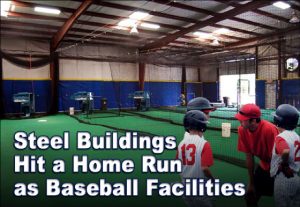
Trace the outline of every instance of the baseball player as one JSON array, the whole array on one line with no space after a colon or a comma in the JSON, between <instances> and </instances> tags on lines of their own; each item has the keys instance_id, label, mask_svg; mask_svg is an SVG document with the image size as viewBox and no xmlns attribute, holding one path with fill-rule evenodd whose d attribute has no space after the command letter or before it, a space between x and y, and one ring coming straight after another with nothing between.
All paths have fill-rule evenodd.
<instances>
[{"instance_id":1,"label":"baseball player","mask_svg":"<svg viewBox=\"0 0 300 207\"><path fill-rule=\"evenodd\" d=\"M210 118L209 114L211 111L215 111L217 109L214 107L212 107L209 100L203 97L198 97L193 99L192 99L188 102L187 107L187 112L191 111L192 110L198 110L203 112L207 117L208 120ZM188 134L187 130L184 135L185 136L189 135Z\"/></svg>"},{"instance_id":2,"label":"baseball player","mask_svg":"<svg viewBox=\"0 0 300 207\"><path fill-rule=\"evenodd\" d=\"M205 113L208 117L209 119L209 113L216 110L216 108L212 107L208 99L207 99L203 97L198 97L189 101L187 105L187 111L194 110L199 110Z\"/></svg>"},{"instance_id":3,"label":"baseball player","mask_svg":"<svg viewBox=\"0 0 300 207\"><path fill-rule=\"evenodd\" d=\"M238 150L246 154L246 163L248 170L249 178L249 182L245 198L247 206L256 206L261 196L272 196L274 187L274 179L270 175L270 164L272 155L272 151L274 144L274 140L278 133L276 126L269 122L264 120L260 120L261 113L260 109L257 105L253 104L245 104L239 111L235 116L239 120L241 125L238 129ZM260 159L260 163L254 171L254 155Z\"/></svg>"},{"instance_id":4,"label":"baseball player","mask_svg":"<svg viewBox=\"0 0 300 207\"><path fill-rule=\"evenodd\" d=\"M207 117L203 112L196 110L192 110L187 112L184 118L184 127L187 133L185 134L183 139L178 146L176 158L182 161L183 168L181 174L182 181L185 182L185 179L189 178L193 178L214 179L209 169L209 167L213 165L213 157L212 150L209 143L204 139L203 134L206 129L208 121L207 122ZM213 206L211 201L208 197L204 196L192 197L194 196L188 196L183 199L189 207L199 206L204 207L209 207Z\"/></svg>"},{"instance_id":5,"label":"baseball player","mask_svg":"<svg viewBox=\"0 0 300 207\"><path fill-rule=\"evenodd\" d=\"M300 169L300 138L294 130L297 126L298 121L299 117L299 113L296 108L288 104L281 104L277 109L274 115L274 124L278 127L280 134L275 138L275 142L272 155L271 168L270 173L272 177L275 177L274 188L274 193L275 203L277 207L289 207L300 206L300 178L297 174Z\"/></svg>"}]
</instances>

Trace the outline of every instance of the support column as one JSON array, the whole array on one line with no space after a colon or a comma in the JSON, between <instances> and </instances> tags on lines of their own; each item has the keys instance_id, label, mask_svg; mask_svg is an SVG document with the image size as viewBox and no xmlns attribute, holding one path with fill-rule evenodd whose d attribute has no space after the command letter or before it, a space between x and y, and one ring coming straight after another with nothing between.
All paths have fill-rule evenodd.
<instances>
[{"instance_id":1,"label":"support column","mask_svg":"<svg viewBox=\"0 0 300 207\"><path fill-rule=\"evenodd\" d=\"M238 70L239 78L238 83L237 98L237 110L239 110L241 106L241 69L242 65L241 61L239 61L237 62L238 66Z\"/></svg>"},{"instance_id":2,"label":"support column","mask_svg":"<svg viewBox=\"0 0 300 207\"><path fill-rule=\"evenodd\" d=\"M258 58L258 46L256 46L255 49L255 79L258 79L258 63L259 65Z\"/></svg>"},{"instance_id":3,"label":"support column","mask_svg":"<svg viewBox=\"0 0 300 207\"><path fill-rule=\"evenodd\" d=\"M220 95L220 69L219 64L218 62L217 71L217 75L216 73L217 77L216 80L217 88L217 92L216 90L217 96L217 100L216 101L220 99L221 98Z\"/></svg>"},{"instance_id":4,"label":"support column","mask_svg":"<svg viewBox=\"0 0 300 207\"><path fill-rule=\"evenodd\" d=\"M50 70L51 88L51 98L49 114L56 114L58 111L58 90L59 72L59 64L58 53L54 52L52 53L51 51L51 55Z\"/></svg>"},{"instance_id":5,"label":"support column","mask_svg":"<svg viewBox=\"0 0 300 207\"><path fill-rule=\"evenodd\" d=\"M197 68L198 78L198 82L201 82L201 76L200 67Z\"/></svg>"},{"instance_id":6,"label":"support column","mask_svg":"<svg viewBox=\"0 0 300 207\"><path fill-rule=\"evenodd\" d=\"M216 81L219 82L220 75L220 71L219 64L216 69L216 74L217 78L216 76Z\"/></svg>"},{"instance_id":7,"label":"support column","mask_svg":"<svg viewBox=\"0 0 300 207\"><path fill-rule=\"evenodd\" d=\"M283 37L281 41L280 39L281 45L280 57L281 65L281 69L283 73L283 77L280 79L284 78L287 78L287 71L285 67L285 61L286 59L285 54L287 54L286 51L286 41ZM283 69L282 67L283 65Z\"/></svg>"},{"instance_id":8,"label":"support column","mask_svg":"<svg viewBox=\"0 0 300 207\"><path fill-rule=\"evenodd\" d=\"M202 98L203 94L203 86L201 76L201 70L199 66L197 70L198 74L198 82L201 82L201 86L200 95Z\"/></svg>"},{"instance_id":9,"label":"support column","mask_svg":"<svg viewBox=\"0 0 300 207\"><path fill-rule=\"evenodd\" d=\"M186 69L185 65L182 65L182 70L181 85L181 94L185 94L186 97L185 82L186 84Z\"/></svg>"},{"instance_id":10,"label":"support column","mask_svg":"<svg viewBox=\"0 0 300 207\"><path fill-rule=\"evenodd\" d=\"M4 102L3 104L4 100L3 85L4 84L3 79L3 73L2 58L2 54L0 54L0 98L1 96L0 105L0 118L3 118L4 116Z\"/></svg>"},{"instance_id":11,"label":"support column","mask_svg":"<svg viewBox=\"0 0 300 207\"><path fill-rule=\"evenodd\" d=\"M143 91L144 89L145 72L145 63L139 63L139 90Z\"/></svg>"},{"instance_id":12,"label":"support column","mask_svg":"<svg viewBox=\"0 0 300 207\"><path fill-rule=\"evenodd\" d=\"M182 69L181 84L180 103L181 101L180 105L185 106L187 102L187 92L185 87L186 79L186 69L185 65L182 65Z\"/></svg>"},{"instance_id":13,"label":"support column","mask_svg":"<svg viewBox=\"0 0 300 207\"><path fill-rule=\"evenodd\" d=\"M277 105L276 107L282 103L282 74L281 76L282 72L282 67L281 52L282 52L281 47L281 42L282 44L281 40L279 41L278 42L278 58L277 56L278 62L278 100Z\"/></svg>"}]
</instances>

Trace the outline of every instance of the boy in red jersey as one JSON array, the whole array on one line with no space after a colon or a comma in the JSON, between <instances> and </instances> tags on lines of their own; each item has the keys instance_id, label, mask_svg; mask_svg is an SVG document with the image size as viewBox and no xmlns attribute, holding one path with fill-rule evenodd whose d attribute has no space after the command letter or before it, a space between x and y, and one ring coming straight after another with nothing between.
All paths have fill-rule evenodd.
<instances>
[{"instance_id":1,"label":"boy in red jersey","mask_svg":"<svg viewBox=\"0 0 300 207\"><path fill-rule=\"evenodd\" d=\"M273 150L273 154L271 164L271 168L270 175L275 178L274 187L274 195L275 203L277 207L289 207L300 206L300 178L298 174L300 170L300 139L299 135L294 131L297 126L299 117L299 113L297 109L293 106L288 104L283 104L279 106L274 114L274 123L279 128L280 134L275 138L275 142Z\"/></svg>"},{"instance_id":2,"label":"boy in red jersey","mask_svg":"<svg viewBox=\"0 0 300 207\"><path fill-rule=\"evenodd\" d=\"M183 139L178 146L176 158L182 161L182 165L183 165L181 174L182 182L184 183L186 179L192 178L203 179L213 179L213 177L209 168L209 167L213 165L213 156L211 148L209 143L204 138L204 132L206 131L208 120L207 116L201 111L197 110L192 110L187 112L184 118L184 127L187 133L185 134ZM183 196L184 200L188 207L192 207L196 206L209 207L213 206L211 199L207 196Z\"/></svg>"},{"instance_id":3,"label":"boy in red jersey","mask_svg":"<svg viewBox=\"0 0 300 207\"><path fill-rule=\"evenodd\" d=\"M260 119L261 113L260 109L257 105L253 104L245 104L239 111L235 116L239 120L241 125L238 129L238 151L244 152L246 155L246 163L248 170L249 178L249 182L246 195L246 200L247 206L257 206L258 201L261 196L272 196L274 187L274 179L270 175L270 164L272 156L272 151L275 137L278 135L278 131L275 125L267 121ZM254 169L254 155L260 159L260 162L256 169Z\"/></svg>"}]
</instances>

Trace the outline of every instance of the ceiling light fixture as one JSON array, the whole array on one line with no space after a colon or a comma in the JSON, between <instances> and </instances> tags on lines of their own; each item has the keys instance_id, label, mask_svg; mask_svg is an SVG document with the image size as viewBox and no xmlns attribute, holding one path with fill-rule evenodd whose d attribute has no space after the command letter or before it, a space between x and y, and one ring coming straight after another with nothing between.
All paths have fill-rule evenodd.
<instances>
[{"instance_id":1,"label":"ceiling light fixture","mask_svg":"<svg viewBox=\"0 0 300 207\"><path fill-rule=\"evenodd\" d=\"M125 27L134 27L132 26L136 25L136 23L137 21L133 19L123 19L125 20L121 20L118 24L118 26Z\"/></svg>"},{"instance_id":2,"label":"ceiling light fixture","mask_svg":"<svg viewBox=\"0 0 300 207\"><path fill-rule=\"evenodd\" d=\"M10 9L11 3L11 1L1 1L1 5L0 6L1 6L0 10L1 16L7 17L8 13Z\"/></svg>"},{"instance_id":3,"label":"ceiling light fixture","mask_svg":"<svg viewBox=\"0 0 300 207\"><path fill-rule=\"evenodd\" d=\"M113 26L110 28L114 28L120 30L124 30L129 31L129 28L128 27L120 26L116 25L118 26Z\"/></svg>"},{"instance_id":4,"label":"ceiling light fixture","mask_svg":"<svg viewBox=\"0 0 300 207\"><path fill-rule=\"evenodd\" d=\"M290 5L282 1L278 1L274 3L273 2L273 6L274 6L281 9L285 9L290 8Z\"/></svg>"},{"instance_id":5,"label":"ceiling light fixture","mask_svg":"<svg viewBox=\"0 0 300 207\"><path fill-rule=\"evenodd\" d=\"M139 33L137 29L137 25L134 25L130 31L130 34L138 34Z\"/></svg>"},{"instance_id":6,"label":"ceiling light fixture","mask_svg":"<svg viewBox=\"0 0 300 207\"><path fill-rule=\"evenodd\" d=\"M138 11L133 13L128 17L131 19L139 20L144 19L147 15L148 17L149 13L141 12Z\"/></svg>"},{"instance_id":7,"label":"ceiling light fixture","mask_svg":"<svg viewBox=\"0 0 300 207\"><path fill-rule=\"evenodd\" d=\"M160 28L160 25L156 24L153 24L140 22L140 20L144 19L145 17L149 15L149 13L147 13L138 11L131 14L128 19L124 19L119 22L118 25L119 26L115 27L115 28L119 29L117 27L128 27L131 28L130 31L131 34L137 34L138 32L138 28L137 30L138 25L144 27L152 29L156 29Z\"/></svg>"},{"instance_id":8,"label":"ceiling light fixture","mask_svg":"<svg viewBox=\"0 0 300 207\"><path fill-rule=\"evenodd\" d=\"M222 28L215 30L214 33L221 34L225 34L229 32L229 29L225 28Z\"/></svg>"},{"instance_id":9,"label":"ceiling light fixture","mask_svg":"<svg viewBox=\"0 0 300 207\"><path fill-rule=\"evenodd\" d=\"M295 11L293 11L291 19L288 21L291 23L299 23L300 21L299 17L296 15Z\"/></svg>"},{"instance_id":10,"label":"ceiling light fixture","mask_svg":"<svg viewBox=\"0 0 300 207\"><path fill-rule=\"evenodd\" d=\"M219 39L214 39L212 43L212 45L217 46L221 45L220 44L218 40Z\"/></svg>"},{"instance_id":11,"label":"ceiling light fixture","mask_svg":"<svg viewBox=\"0 0 300 207\"><path fill-rule=\"evenodd\" d=\"M156 24L145 23L141 23L140 26L147 28L155 29L159 29L160 27L160 25Z\"/></svg>"},{"instance_id":12,"label":"ceiling light fixture","mask_svg":"<svg viewBox=\"0 0 300 207\"><path fill-rule=\"evenodd\" d=\"M56 15L60 14L61 11L57 9L42 7L36 7L35 6L34 11L39 12L50 14L56 14Z\"/></svg>"},{"instance_id":13,"label":"ceiling light fixture","mask_svg":"<svg viewBox=\"0 0 300 207\"><path fill-rule=\"evenodd\" d=\"M194 35L199 37L200 38L206 39L210 39L214 37L209 33L197 31L197 32L192 33L194 34Z\"/></svg>"}]
</instances>

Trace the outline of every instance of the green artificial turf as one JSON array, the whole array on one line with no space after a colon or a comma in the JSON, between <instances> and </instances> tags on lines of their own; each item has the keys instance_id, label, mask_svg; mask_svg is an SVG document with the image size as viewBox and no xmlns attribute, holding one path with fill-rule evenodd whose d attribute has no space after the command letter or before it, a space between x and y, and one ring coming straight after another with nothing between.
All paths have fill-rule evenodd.
<instances>
[{"instance_id":1,"label":"green artificial turf","mask_svg":"<svg viewBox=\"0 0 300 207\"><path fill-rule=\"evenodd\" d=\"M146 179L152 178L156 178L163 182L173 183L180 182L180 176L176 173L141 173L141 159L143 155L153 155L152 150L80 150L76 149L76 132L81 131L88 131L93 135L102 136L107 131L111 131L111 127L105 127L80 123L77 120L65 115L55 115L35 119L13 120L1 120L1 206L6 207L31 206L126 206L185 206L181 197L161 197L156 195L149 197L146 196ZM135 178L139 179L139 197L92 197L88 196L78 197L46 197L45 186L46 179L58 179L63 183L97 183L100 178L105 178L109 183L119 182L123 182L128 178ZM125 130L142 131L162 136L172 135L177 137L177 143L179 143L184 132L183 127L164 122L156 121L137 116L123 116L121 117L109 117L100 119L96 119L97 123L113 127L118 127ZM134 173L72 173L72 156L87 154L89 159L120 159L118 160L130 159L134 161L135 165ZM45 135L51 137L55 135L62 136L64 131L69 131L70 135L70 150L16 150L14 147L14 134L18 131L24 131L29 133L34 131L37 136ZM214 177L219 179L223 182L232 183L247 183L247 170L236 166L216 160L214 164L211 168ZM46 160L46 173L32 173L28 174L24 173L14 173L14 156L17 155L27 155L44 156ZM225 138L220 137L220 131L209 130L205 134L206 139L213 143L212 146L214 152L227 154L245 159L243 153L237 153L235 144L237 137ZM17 197L13 196L14 186L17 182L24 183L37 183L39 186L39 195L36 197ZM244 202L243 198L234 196L226 197L221 197L214 198L216 206L244 206ZM57 174L53 173L51 169L52 165L52 160L61 159L65 160L66 166L66 172ZM161 154L155 154L156 159L174 159L177 150L166 150ZM275 206L271 198L264 198L261 202L263 206ZM120 130L119 134L123 134L125 132ZM47 120L41 122L38 120Z\"/></svg>"}]
</instances>

